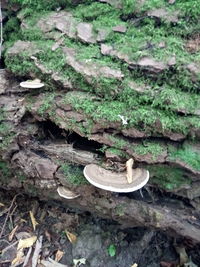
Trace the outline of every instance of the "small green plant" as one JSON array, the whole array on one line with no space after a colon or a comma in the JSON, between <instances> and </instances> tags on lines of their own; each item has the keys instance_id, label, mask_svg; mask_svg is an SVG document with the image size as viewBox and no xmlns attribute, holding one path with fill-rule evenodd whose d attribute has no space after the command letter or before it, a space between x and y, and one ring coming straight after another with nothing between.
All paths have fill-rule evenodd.
<instances>
[{"instance_id":1,"label":"small green plant","mask_svg":"<svg viewBox=\"0 0 200 267\"><path fill-rule=\"evenodd\" d=\"M107 250L110 257L114 257L116 254L116 246L113 244L111 244L108 248Z\"/></svg>"},{"instance_id":2,"label":"small green plant","mask_svg":"<svg viewBox=\"0 0 200 267\"><path fill-rule=\"evenodd\" d=\"M114 211L117 216L124 216L125 212L125 207L123 205L119 205L115 207Z\"/></svg>"}]
</instances>

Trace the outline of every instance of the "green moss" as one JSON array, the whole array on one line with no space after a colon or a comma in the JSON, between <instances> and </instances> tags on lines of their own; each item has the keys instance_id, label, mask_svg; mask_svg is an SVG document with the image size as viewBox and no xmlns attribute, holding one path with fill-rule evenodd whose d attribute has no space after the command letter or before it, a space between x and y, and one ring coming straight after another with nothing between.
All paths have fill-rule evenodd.
<instances>
[{"instance_id":1,"label":"green moss","mask_svg":"<svg viewBox=\"0 0 200 267\"><path fill-rule=\"evenodd\" d=\"M192 75L185 69L187 64L200 61L200 52L189 53L185 48L187 34L200 29L197 22L200 12L200 8L190 0L184 2L178 0L172 5L163 0L155 0L145 1L142 5L134 4L138 1L122 0L122 9L118 9L109 4L90 1L73 1L69 0L52 1L48 1L18 0L11 0L20 4L22 8L18 17L23 19L24 23L31 29L20 29L19 20L15 18L10 18L4 28L5 34L10 40L4 43L7 49L16 39L34 41L38 49L36 56L39 62L50 72L57 72L62 79L71 82L73 88L90 93L93 98L87 97L81 98L71 97L67 100L77 111L87 114L88 125L92 128L93 122L104 121L117 122L121 121L118 115L128 117L128 125L123 127L129 128L133 127L152 133L160 134L164 131L178 132L188 134L191 128L200 128L199 118L193 115L185 116L177 114L177 110L186 110L187 114L194 112L199 105L199 95L195 93L199 85L200 77L194 82ZM155 76L137 69L129 71L126 63L112 56L102 56L99 44L84 44L76 39L65 38L63 45L73 48L77 51L76 59L83 63L94 64L101 66L107 66L123 72L124 76L123 80L110 79L103 77L89 79L66 64L66 58L61 47L52 52L52 46L55 42L45 35L35 26L38 19L48 16L50 12L61 6L70 11L78 21L87 21L93 24L94 34L98 34L99 29L106 29L109 33L105 42L119 52L128 56L131 61L136 61L144 56L150 57L167 64L168 60L174 55L176 56L176 65ZM30 73L34 73L45 80L49 74L43 75L35 66L27 52L12 57L7 54L5 61L7 68L17 75L26 75ZM155 19L144 16L145 11L163 7L170 13L179 10L179 22L173 25L161 19L159 23ZM140 95L128 85L128 81L134 81L139 84L150 85L151 89ZM45 99L39 110L39 114L54 113L50 106L52 101L50 96ZM85 134L90 133L88 128L72 120L70 123L66 122L66 127L79 127L81 132ZM111 27L122 24L128 28L125 34L114 32ZM166 45L162 48L158 45L162 42ZM52 31L52 35L57 32ZM156 123L160 127L155 127Z\"/></svg>"},{"instance_id":2,"label":"green moss","mask_svg":"<svg viewBox=\"0 0 200 267\"><path fill-rule=\"evenodd\" d=\"M177 0L174 7L178 10L180 10L182 14L182 16L187 16L191 19L195 20L197 19L198 21L200 14L200 7L198 1L194 1L190 0L186 1Z\"/></svg>"},{"instance_id":3,"label":"green moss","mask_svg":"<svg viewBox=\"0 0 200 267\"><path fill-rule=\"evenodd\" d=\"M163 88L162 88L154 98L152 102L152 106L156 107L157 106L164 109L179 110L185 111L184 110L188 113L191 113L196 111L200 105L200 96L197 94L185 92L178 90L174 88L170 88L167 86Z\"/></svg>"},{"instance_id":4,"label":"green moss","mask_svg":"<svg viewBox=\"0 0 200 267\"><path fill-rule=\"evenodd\" d=\"M103 16L109 13L110 14L111 12L115 12L114 8L107 4L95 2L94 2L89 5L82 4L78 5L75 9L72 9L73 15L78 18L85 20L95 20L99 18L101 16Z\"/></svg>"},{"instance_id":5,"label":"green moss","mask_svg":"<svg viewBox=\"0 0 200 267\"><path fill-rule=\"evenodd\" d=\"M120 24L121 25L126 25L126 23L122 22L119 17L119 13L117 12L113 12L108 14L106 15L108 16L100 16L92 22L93 26L95 31L98 31L100 29L108 30L108 31L112 30L112 28ZM110 40L111 36L108 38L106 38L106 40Z\"/></svg>"},{"instance_id":6,"label":"green moss","mask_svg":"<svg viewBox=\"0 0 200 267\"><path fill-rule=\"evenodd\" d=\"M114 100L111 101L107 100L93 100L91 96L86 94L79 97L77 94L66 95L66 102L71 104L76 110L81 111L90 116L95 121L103 120L115 122L117 121L121 121L118 115L122 115L128 118L128 123L127 128L135 127L141 130L146 130L151 128L152 132L169 130L173 132L179 132L187 134L192 127L200 128L198 117L192 116L184 117L176 114L173 110L181 109L185 107L188 112L194 110L196 104L199 103L199 96L185 93L176 94L176 91L170 92L165 91L160 93L162 97L159 99L160 94L156 97L141 96L134 93L129 90L120 95L120 101ZM152 129L152 125L157 122L159 122L161 126L157 129L156 128ZM156 109L157 107L165 109L167 110ZM166 102L171 100L171 105ZM153 108L154 105L156 108Z\"/></svg>"},{"instance_id":7,"label":"green moss","mask_svg":"<svg viewBox=\"0 0 200 267\"><path fill-rule=\"evenodd\" d=\"M63 163L65 164L61 164L61 169L63 172L65 176L67 181L73 185L80 186L78 185L88 184L88 183L84 176L83 177L83 172L81 168L74 165L71 165L67 163Z\"/></svg>"},{"instance_id":8,"label":"green moss","mask_svg":"<svg viewBox=\"0 0 200 267\"><path fill-rule=\"evenodd\" d=\"M152 154L153 158L156 158L157 157L164 152L164 150L163 146L162 146L158 143L151 141L143 141L142 143L137 145L133 147L134 152L140 155Z\"/></svg>"},{"instance_id":9,"label":"green moss","mask_svg":"<svg viewBox=\"0 0 200 267\"><path fill-rule=\"evenodd\" d=\"M21 39L22 35L21 34L20 23L19 19L10 15L8 20L5 24L3 28L3 32L4 42L5 40L7 41L5 47L6 48L12 46L14 42L20 39Z\"/></svg>"},{"instance_id":10,"label":"green moss","mask_svg":"<svg viewBox=\"0 0 200 267\"><path fill-rule=\"evenodd\" d=\"M60 7L60 6L69 4L73 2L72 0L60 0L56 1L52 0L43 0L45 1L37 0L11 0L10 2L11 4L14 3L20 4L23 8L28 8L32 10L33 13L33 11L48 10L52 10Z\"/></svg>"},{"instance_id":11,"label":"green moss","mask_svg":"<svg viewBox=\"0 0 200 267\"><path fill-rule=\"evenodd\" d=\"M2 139L0 143L0 150L3 150L7 148L10 144L14 138L15 137L15 133L13 131L12 127L6 120L6 115L5 111L1 108L0 109L0 135Z\"/></svg>"},{"instance_id":12,"label":"green moss","mask_svg":"<svg viewBox=\"0 0 200 267\"><path fill-rule=\"evenodd\" d=\"M123 139L119 137L110 135L108 137L113 144L114 147L118 149L122 149L122 150L127 147L129 147L129 143Z\"/></svg>"},{"instance_id":13,"label":"green moss","mask_svg":"<svg viewBox=\"0 0 200 267\"><path fill-rule=\"evenodd\" d=\"M150 182L153 183L157 184L160 187L167 190L174 190L179 188L184 185L189 185L191 184L191 180L187 177L184 176L184 173L182 169L177 168L173 168L170 166L162 166L156 165L158 166L149 166L148 169L150 173L151 177L151 178Z\"/></svg>"},{"instance_id":14,"label":"green moss","mask_svg":"<svg viewBox=\"0 0 200 267\"><path fill-rule=\"evenodd\" d=\"M31 60L30 62L30 57L29 55L25 53L22 53L18 55L14 55L11 57L8 55L6 55L5 60L6 67L12 72L19 75L26 75L31 72L38 73L38 71L36 67L35 67L33 62Z\"/></svg>"},{"instance_id":15,"label":"green moss","mask_svg":"<svg viewBox=\"0 0 200 267\"><path fill-rule=\"evenodd\" d=\"M175 160L177 159L182 161L189 165L190 166L195 170L200 171L200 155L199 151L195 150L194 147L193 147L189 145L183 145L183 147L178 149L170 148L170 152L169 155L170 159Z\"/></svg>"},{"instance_id":16,"label":"green moss","mask_svg":"<svg viewBox=\"0 0 200 267\"><path fill-rule=\"evenodd\" d=\"M124 152L118 149L111 147L112 148L107 148L107 145L105 149L107 153L108 152L109 152L115 155L119 156L123 158L127 158L127 154Z\"/></svg>"},{"instance_id":17,"label":"green moss","mask_svg":"<svg viewBox=\"0 0 200 267\"><path fill-rule=\"evenodd\" d=\"M42 31L38 28L36 27L32 27L28 29L24 29L22 32L23 36L23 40L26 41L31 41L40 40L44 39L44 35Z\"/></svg>"},{"instance_id":18,"label":"green moss","mask_svg":"<svg viewBox=\"0 0 200 267\"><path fill-rule=\"evenodd\" d=\"M8 179L10 180L11 176L11 174L12 174L9 166L6 162L2 161L0 161L0 174L1 180L7 183L9 182Z\"/></svg>"},{"instance_id":19,"label":"green moss","mask_svg":"<svg viewBox=\"0 0 200 267\"><path fill-rule=\"evenodd\" d=\"M123 13L125 14L129 14L134 13L135 10L136 12L137 5L137 1L135 0L122 0L122 5Z\"/></svg>"},{"instance_id":20,"label":"green moss","mask_svg":"<svg viewBox=\"0 0 200 267\"><path fill-rule=\"evenodd\" d=\"M53 106L53 105L55 101L55 93L47 93L43 99L43 101L38 110L38 113L43 116L44 115L48 113L49 110L50 114L52 114L52 111L51 113Z\"/></svg>"}]
</instances>

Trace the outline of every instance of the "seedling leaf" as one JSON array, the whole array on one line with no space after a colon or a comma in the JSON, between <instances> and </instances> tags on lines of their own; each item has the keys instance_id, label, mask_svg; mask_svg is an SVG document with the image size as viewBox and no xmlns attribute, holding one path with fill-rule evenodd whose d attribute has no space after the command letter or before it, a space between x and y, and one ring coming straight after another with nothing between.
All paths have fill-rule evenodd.
<instances>
[{"instance_id":1,"label":"seedling leaf","mask_svg":"<svg viewBox=\"0 0 200 267\"><path fill-rule=\"evenodd\" d=\"M108 248L108 253L110 257L114 257L116 254L116 249L115 245L111 244Z\"/></svg>"}]
</instances>

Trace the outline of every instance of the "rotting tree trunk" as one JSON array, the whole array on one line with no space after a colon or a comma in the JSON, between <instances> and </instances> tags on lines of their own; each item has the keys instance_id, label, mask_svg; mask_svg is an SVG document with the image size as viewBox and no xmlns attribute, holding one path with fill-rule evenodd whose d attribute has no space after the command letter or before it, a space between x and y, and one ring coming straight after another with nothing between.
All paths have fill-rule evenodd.
<instances>
[{"instance_id":1,"label":"rotting tree trunk","mask_svg":"<svg viewBox=\"0 0 200 267\"><path fill-rule=\"evenodd\" d=\"M135 27L124 12L121 5L112 7L112 1L108 1L111 6L106 3L90 4L91 12L98 9L102 18L112 14L116 15L113 27L102 30L95 22L95 14L91 15L84 13L84 6L77 6L72 13L65 11L47 13L44 18L37 15L38 20L33 23L31 16L18 14L21 23L20 40L5 50L5 62L7 71L1 71L0 76L1 141L0 152L1 159L0 166L1 188L14 189L37 196L43 199L59 199L66 205L88 211L102 217L114 219L125 227L145 226L163 230L192 240L200 243L200 226L198 214L200 207L200 146L199 109L200 99L197 92L199 80L198 71L198 62L177 63L174 55L168 56L171 44L163 36L159 43L149 43L144 25L138 26L143 34L144 41L137 45L139 50L126 54L122 46L128 49L132 40L129 26ZM109 165L118 171L131 156L137 165L147 168L150 172L149 186L160 190L167 197L165 202L157 193L155 203L146 199L136 200L136 193L130 193L126 197L98 189L86 183L82 173L83 167L91 163ZM150 12L147 6L144 14L142 10L136 10L142 22L144 16L160 22L164 28L166 21L177 24L178 17L176 12L167 15L166 11ZM40 78L45 84L45 88L31 90L18 86L23 77ZM57 188L60 184L80 194L79 198L72 200L61 199L57 193ZM191 47L191 40L186 45L185 56L190 55L190 60L195 60L195 56L189 54ZM109 38L110 33L115 38L118 45L114 46ZM160 48L164 56L163 62L158 61ZM7 37L13 38L7 25ZM164 29L170 41L171 34ZM170 200L180 204L174 207ZM178 23L173 30L179 32ZM198 44L195 49L192 53L198 53ZM186 14L182 13L179 19L183 19ZM188 90L194 86L194 93ZM104 6L108 9L104 14ZM153 50L157 55L153 58ZM184 85L182 71L185 76ZM177 39L183 38L177 34ZM140 79L143 74L144 82ZM185 205L189 202L190 206Z\"/></svg>"},{"instance_id":2,"label":"rotting tree trunk","mask_svg":"<svg viewBox=\"0 0 200 267\"><path fill-rule=\"evenodd\" d=\"M3 160L1 164L1 186L7 190L15 189L25 193L37 196L42 199L54 199L62 201L65 205L87 211L102 217L114 219L125 227L147 226L167 231L171 234L176 234L190 239L194 242L200 242L200 226L194 209L183 206L182 209L176 209L166 205L163 207L157 204L149 203L145 202L145 199L141 201L118 195L98 189L90 185L74 185L70 183L70 175L74 176L73 169L66 174L64 166L62 171L63 163L77 164L83 166L89 163L98 163L102 156L90 151L86 151L75 148L70 144L65 143L65 139L57 138L52 134L59 135L57 127L54 132L52 125L47 129L36 119L29 113L25 113L24 98L17 93L10 93L14 88L16 84L12 84L4 77L5 73L1 75L1 81L5 81L5 89L0 98L1 107L4 107L7 118L2 122L2 126L9 124L10 126L9 131L2 137L2 149L1 154ZM79 198L72 200L67 200L60 198L56 190L60 184L75 191L80 194ZM8 146L6 140L12 137L15 131L15 135ZM60 135L65 134L60 128ZM85 179L80 177L80 184ZM39 141L38 137L42 138ZM76 175L81 175L81 172ZM6 143L6 150L4 143Z\"/></svg>"}]
</instances>

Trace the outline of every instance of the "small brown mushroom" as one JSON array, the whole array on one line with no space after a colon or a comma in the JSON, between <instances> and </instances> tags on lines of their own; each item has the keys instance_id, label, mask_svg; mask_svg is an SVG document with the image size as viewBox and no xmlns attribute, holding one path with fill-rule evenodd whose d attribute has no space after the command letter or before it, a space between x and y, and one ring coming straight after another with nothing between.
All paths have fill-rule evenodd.
<instances>
[{"instance_id":1,"label":"small brown mushroom","mask_svg":"<svg viewBox=\"0 0 200 267\"><path fill-rule=\"evenodd\" d=\"M62 197L68 199L73 199L79 197L80 195L73 192L67 188L63 187L64 186L59 186L57 189L58 194Z\"/></svg>"},{"instance_id":2,"label":"small brown mushroom","mask_svg":"<svg viewBox=\"0 0 200 267\"><path fill-rule=\"evenodd\" d=\"M28 88L33 89L40 88L44 86L44 83L40 83L42 82L38 79L33 79L35 80L28 80L20 83L20 86L24 88Z\"/></svg>"},{"instance_id":3,"label":"small brown mushroom","mask_svg":"<svg viewBox=\"0 0 200 267\"><path fill-rule=\"evenodd\" d=\"M129 176L130 176L132 172L132 177L128 177L132 179L131 183L127 183L127 173L125 172L115 172L108 170L105 169L95 164L90 164L85 166L84 171L84 175L87 180L93 185L99 188L113 192L126 193L135 191L141 188L148 182L149 178L149 171L141 168L138 168L130 170L130 163L134 161L132 160L133 161L129 161Z\"/></svg>"}]
</instances>

